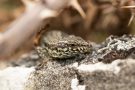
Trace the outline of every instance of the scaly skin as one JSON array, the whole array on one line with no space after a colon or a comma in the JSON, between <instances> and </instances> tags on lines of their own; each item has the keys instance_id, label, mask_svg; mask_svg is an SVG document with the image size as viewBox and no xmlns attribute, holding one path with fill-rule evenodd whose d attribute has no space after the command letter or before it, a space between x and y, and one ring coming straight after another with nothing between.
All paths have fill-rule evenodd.
<instances>
[{"instance_id":1,"label":"scaly skin","mask_svg":"<svg viewBox=\"0 0 135 90\"><path fill-rule=\"evenodd\" d=\"M48 58L57 59L61 59L74 58L78 58L78 59L83 57L88 54L91 53L92 49L91 48L92 46L88 43L82 39L82 38L71 35L65 35L65 37L58 38L60 39L58 40L53 40L53 38L56 39L54 35L54 38L53 36L51 37L52 39L51 38L49 43L49 41L46 42L45 40L47 39L42 39L41 42L42 42L40 46L37 47L37 51L40 57L43 58L50 57ZM55 31L58 33L61 33L57 31ZM57 36L56 32L55 35ZM64 36L62 33L61 36L63 35Z\"/></svg>"}]
</instances>

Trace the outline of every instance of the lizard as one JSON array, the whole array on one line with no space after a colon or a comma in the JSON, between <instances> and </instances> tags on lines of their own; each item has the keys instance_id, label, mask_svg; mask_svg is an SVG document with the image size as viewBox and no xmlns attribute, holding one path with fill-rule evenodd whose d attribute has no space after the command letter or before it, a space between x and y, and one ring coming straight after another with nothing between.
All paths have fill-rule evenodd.
<instances>
[{"instance_id":1,"label":"lizard","mask_svg":"<svg viewBox=\"0 0 135 90\"><path fill-rule=\"evenodd\" d=\"M39 41L39 45L36 49L37 52L40 57L43 58L59 59L66 59L75 58L80 59L85 58L85 56L91 53L92 49L92 45L84 40L80 37L75 36L73 35L69 35L63 32L59 31L52 31L48 33L45 35L41 35L43 36Z\"/></svg>"}]
</instances>

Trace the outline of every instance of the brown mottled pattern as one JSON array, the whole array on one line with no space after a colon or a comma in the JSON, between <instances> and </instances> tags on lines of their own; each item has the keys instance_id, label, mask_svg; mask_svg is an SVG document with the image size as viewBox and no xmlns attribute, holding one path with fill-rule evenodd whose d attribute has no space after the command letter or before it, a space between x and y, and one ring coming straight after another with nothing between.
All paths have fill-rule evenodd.
<instances>
[{"instance_id":1,"label":"brown mottled pattern","mask_svg":"<svg viewBox=\"0 0 135 90\"><path fill-rule=\"evenodd\" d=\"M67 58L78 57L78 59L81 55L85 55L91 53L91 45L82 39L82 38L71 35L67 35L64 37L59 38L59 40L54 40L59 37L55 37L58 36L57 33L60 35L63 35L58 33L61 33L57 31L55 34L57 36L53 36L51 38L53 39L48 38L50 39L44 37L43 41L44 40L43 42L42 40L42 46L37 47L37 51L40 57L44 58L49 57L55 59L63 59ZM50 40L50 43L49 41L45 42L45 40Z\"/></svg>"}]
</instances>

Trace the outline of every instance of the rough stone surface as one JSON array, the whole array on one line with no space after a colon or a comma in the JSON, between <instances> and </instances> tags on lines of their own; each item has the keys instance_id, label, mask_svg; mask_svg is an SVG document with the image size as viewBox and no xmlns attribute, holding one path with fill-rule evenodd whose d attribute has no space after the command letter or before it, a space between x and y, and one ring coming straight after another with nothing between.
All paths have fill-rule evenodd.
<instances>
[{"instance_id":1,"label":"rough stone surface","mask_svg":"<svg viewBox=\"0 0 135 90\"><path fill-rule=\"evenodd\" d=\"M15 67L11 67L17 72L12 72L9 70L4 69L6 70L0 72L0 89L3 90L134 90L135 88L135 84L134 86L135 80L135 70L134 72L135 64L134 54L135 40L135 36L131 35L127 35L129 36L125 36L119 37L111 36L108 38L102 43L98 45L92 45L93 50L91 54L87 55L86 55L85 59L81 59L73 58L63 59L45 58L39 62L37 63L38 58L34 56L34 57L30 57L28 54L28 59L32 59L33 58L32 63L29 64L26 62L20 62L17 66L22 66L30 68L31 66L35 66L34 67L33 71L29 71L30 69L25 70L29 72L27 73L24 72L25 68L19 70L14 66ZM19 75L19 78L23 78L21 79L13 80L13 77L17 77ZM17 83L22 87L16 87ZM26 61L27 61L27 56L22 60L26 59ZM21 72L23 72L21 74L17 74ZM36 64L41 63L38 65Z\"/></svg>"},{"instance_id":2,"label":"rough stone surface","mask_svg":"<svg viewBox=\"0 0 135 90\"><path fill-rule=\"evenodd\" d=\"M36 71L32 73L29 79L27 84L29 85L25 86L28 88L25 90L71 90L71 80L77 77L76 72L73 68L70 68L70 66L61 66L61 64L57 63L59 62L53 61L52 62L51 61L47 62L43 63L45 64L39 65L36 69Z\"/></svg>"},{"instance_id":3,"label":"rough stone surface","mask_svg":"<svg viewBox=\"0 0 135 90\"><path fill-rule=\"evenodd\" d=\"M88 72L80 72L79 74L82 81L85 86L86 84L86 89L84 90L134 90L135 88L134 84L135 82L135 72L134 70L135 66L135 62L134 60L131 60L127 61L118 61L120 62L115 61L113 62L117 62L117 66L118 68L119 66L120 70L117 74L114 72L116 70L112 71L111 72L111 68L110 71L108 70L104 71L100 70L96 70L90 73ZM115 67L113 67L112 69L117 68ZM110 65L111 67L111 64ZM101 66L102 68L102 65Z\"/></svg>"},{"instance_id":4,"label":"rough stone surface","mask_svg":"<svg viewBox=\"0 0 135 90\"><path fill-rule=\"evenodd\" d=\"M135 45L135 36L131 35L125 35L121 37L111 36L108 38L102 43L98 45L93 45L91 50L94 50L88 55L87 55L85 59L68 59L58 60L53 58L48 60L44 60L41 64L36 67L36 71L32 73L31 74L28 80L29 80L26 86L26 90L76 90L117 90L128 90L128 89L132 90L135 88L133 84L134 84L135 80L134 79L134 66L135 62L134 60L126 59L126 58L130 56L131 59L134 55ZM119 60L117 59L121 59L121 60Z\"/></svg>"},{"instance_id":5,"label":"rough stone surface","mask_svg":"<svg viewBox=\"0 0 135 90\"><path fill-rule=\"evenodd\" d=\"M99 62L101 61L105 63L109 63L113 61L113 60L120 59L124 59L130 56L133 58L135 55L134 56L135 48L135 36L133 35L123 35L122 37L112 36L108 37L105 41L98 45L98 47L93 47L94 49L92 55L88 56L90 58L87 60L91 60L93 62Z\"/></svg>"},{"instance_id":6,"label":"rough stone surface","mask_svg":"<svg viewBox=\"0 0 135 90\"><path fill-rule=\"evenodd\" d=\"M26 90L134 90L135 88L134 84L135 82L135 70L134 72L135 64L135 60L133 59L128 59L124 60L116 60L113 62L109 64L106 64L101 62L94 64L83 64L79 65L76 63L68 65L62 66L61 67L60 62L53 61L51 62L45 63L47 64L39 67L41 68L37 68L37 70L32 73L31 74L29 78L26 86Z\"/></svg>"},{"instance_id":7,"label":"rough stone surface","mask_svg":"<svg viewBox=\"0 0 135 90\"><path fill-rule=\"evenodd\" d=\"M0 90L23 90L26 88L24 87L27 80L30 74L30 73L34 71L34 68L33 67L29 68L21 67L8 67L8 68L1 70L0 71Z\"/></svg>"}]
</instances>

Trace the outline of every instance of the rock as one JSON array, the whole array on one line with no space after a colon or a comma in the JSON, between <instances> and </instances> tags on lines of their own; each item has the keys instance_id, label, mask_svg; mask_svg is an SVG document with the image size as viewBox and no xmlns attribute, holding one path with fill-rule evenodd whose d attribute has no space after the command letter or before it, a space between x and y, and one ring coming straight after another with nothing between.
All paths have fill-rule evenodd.
<instances>
[{"instance_id":1,"label":"rock","mask_svg":"<svg viewBox=\"0 0 135 90\"><path fill-rule=\"evenodd\" d=\"M68 64L62 65L61 62L55 61L50 61L39 66L37 68L34 72L32 72L27 82L26 86L26 90L134 90L135 88L134 84L135 82L135 70L134 72L135 64L135 60L133 59L126 59L124 60L116 60L109 64L106 64L101 62L94 64L86 64L84 63L79 65L79 63Z\"/></svg>"},{"instance_id":2,"label":"rock","mask_svg":"<svg viewBox=\"0 0 135 90\"><path fill-rule=\"evenodd\" d=\"M29 68L21 67L8 67L8 68L1 70L0 71L0 90L24 90L25 87L24 87L27 80L30 74L30 73L34 71L34 68L33 67Z\"/></svg>"},{"instance_id":3,"label":"rock","mask_svg":"<svg viewBox=\"0 0 135 90\"><path fill-rule=\"evenodd\" d=\"M102 43L98 45L92 45L93 47L93 53L85 57L85 59L76 59L72 58L66 59L61 59L45 58L42 60L38 61L39 57L35 55L35 53L31 54L27 54L20 58L20 61L17 63L18 67L13 66L0 71L0 89L3 90L134 90L135 88L135 70L134 72L135 64L135 59L130 58L134 58L135 46L135 36L130 35L128 36L117 37L111 36ZM99 61L95 63L91 62L95 60ZM23 62L21 60L27 60ZM40 63L39 65L37 64Z\"/></svg>"}]
</instances>

